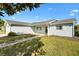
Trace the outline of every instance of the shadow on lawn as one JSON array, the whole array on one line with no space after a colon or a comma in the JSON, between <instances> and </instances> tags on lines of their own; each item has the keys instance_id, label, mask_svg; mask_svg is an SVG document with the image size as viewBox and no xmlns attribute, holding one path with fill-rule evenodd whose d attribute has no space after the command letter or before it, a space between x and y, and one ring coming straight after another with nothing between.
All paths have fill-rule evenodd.
<instances>
[{"instance_id":1,"label":"shadow on lawn","mask_svg":"<svg viewBox=\"0 0 79 59\"><path fill-rule=\"evenodd\" d=\"M28 52L25 54L23 55L26 56L32 56L30 55L34 56L43 55L45 54L45 52L41 47L45 45L39 40L42 38L38 37L40 38L36 38L32 40L32 41L28 43L29 45L30 46L26 48L28 48Z\"/></svg>"},{"instance_id":2,"label":"shadow on lawn","mask_svg":"<svg viewBox=\"0 0 79 59\"><path fill-rule=\"evenodd\" d=\"M35 39L31 40L17 44L16 45L3 48L0 49L0 55L3 56L33 56L44 55L45 53L45 52L41 47L45 45L40 41L40 37L37 38L33 38Z\"/></svg>"}]
</instances>

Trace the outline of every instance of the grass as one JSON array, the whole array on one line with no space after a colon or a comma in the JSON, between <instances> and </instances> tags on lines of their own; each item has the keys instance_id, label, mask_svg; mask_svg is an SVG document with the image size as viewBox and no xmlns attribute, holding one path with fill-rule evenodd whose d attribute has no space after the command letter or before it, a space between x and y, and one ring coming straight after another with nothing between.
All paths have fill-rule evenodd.
<instances>
[{"instance_id":1,"label":"grass","mask_svg":"<svg viewBox=\"0 0 79 59\"><path fill-rule=\"evenodd\" d=\"M44 45L42 48L43 48L46 53L44 54L47 56L79 56L79 41L77 39L69 38L62 37L52 36L46 37L48 36L43 36L45 37L41 37L41 40Z\"/></svg>"},{"instance_id":2,"label":"grass","mask_svg":"<svg viewBox=\"0 0 79 59\"><path fill-rule=\"evenodd\" d=\"M0 49L0 56L31 56L33 52L34 55L34 51L37 49L38 50L42 45L39 44L43 44L39 41L39 37L37 40L37 38L35 39L26 41L26 42L19 43L13 46L11 46L5 47ZM39 47L39 45L40 45L40 46Z\"/></svg>"},{"instance_id":3,"label":"grass","mask_svg":"<svg viewBox=\"0 0 79 59\"><path fill-rule=\"evenodd\" d=\"M39 49L43 49L44 54L43 52L42 55L47 56L79 56L79 40L74 38L61 37L55 36L45 36L41 37L39 41L44 45ZM27 56L28 53L30 53L30 50L27 50L28 45L29 46L33 47L33 45L35 45L34 48L35 47L37 43L36 44L37 41L30 41L30 43L28 43L29 41L25 42L24 42L17 44L16 45L7 47L0 49L0 55L3 56L3 55L7 56L12 55L10 56L19 55L23 55L23 54ZM35 49L31 48L32 52L35 51L33 50ZM38 38L36 39L38 40ZM33 40L34 40L34 39L33 38ZM41 55L41 54L40 53L40 55Z\"/></svg>"},{"instance_id":4,"label":"grass","mask_svg":"<svg viewBox=\"0 0 79 59\"><path fill-rule=\"evenodd\" d=\"M0 44L3 43L7 43L12 42L18 40L22 40L20 39L31 37L36 35L26 34L21 34L23 35L11 36L1 37L0 40Z\"/></svg>"},{"instance_id":5,"label":"grass","mask_svg":"<svg viewBox=\"0 0 79 59\"><path fill-rule=\"evenodd\" d=\"M10 46L3 48L0 49L0 56L13 56L22 55L23 53L27 53L27 46L28 48L27 42L22 42L24 43L19 43L13 46Z\"/></svg>"}]
</instances>

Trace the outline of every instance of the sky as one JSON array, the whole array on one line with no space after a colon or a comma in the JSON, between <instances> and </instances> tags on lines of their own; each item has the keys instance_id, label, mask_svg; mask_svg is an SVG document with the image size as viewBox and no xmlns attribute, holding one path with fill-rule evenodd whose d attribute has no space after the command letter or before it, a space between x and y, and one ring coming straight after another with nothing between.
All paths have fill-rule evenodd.
<instances>
[{"instance_id":1,"label":"sky","mask_svg":"<svg viewBox=\"0 0 79 59\"><path fill-rule=\"evenodd\" d=\"M27 22L36 22L48 20L56 19L60 20L64 19L75 18L77 19L77 23L79 23L79 3L44 3L46 4L41 4L40 7L35 9L31 11L28 10L20 12L16 12L18 13L12 16L9 16L5 14L3 18L2 16L2 19L13 20Z\"/></svg>"}]
</instances>

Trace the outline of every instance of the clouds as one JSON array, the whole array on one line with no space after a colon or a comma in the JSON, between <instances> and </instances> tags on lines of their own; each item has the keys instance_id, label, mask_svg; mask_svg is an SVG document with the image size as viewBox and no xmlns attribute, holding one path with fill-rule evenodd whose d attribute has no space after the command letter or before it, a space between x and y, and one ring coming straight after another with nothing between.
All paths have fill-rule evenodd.
<instances>
[{"instance_id":1,"label":"clouds","mask_svg":"<svg viewBox=\"0 0 79 59\"><path fill-rule=\"evenodd\" d=\"M54 8L48 8L48 11L50 11Z\"/></svg>"},{"instance_id":2,"label":"clouds","mask_svg":"<svg viewBox=\"0 0 79 59\"><path fill-rule=\"evenodd\" d=\"M17 14L21 14L21 12L17 12Z\"/></svg>"},{"instance_id":3,"label":"clouds","mask_svg":"<svg viewBox=\"0 0 79 59\"><path fill-rule=\"evenodd\" d=\"M74 13L70 13L70 16L74 16L75 14Z\"/></svg>"},{"instance_id":4,"label":"clouds","mask_svg":"<svg viewBox=\"0 0 79 59\"><path fill-rule=\"evenodd\" d=\"M75 13L79 12L79 10L73 10L70 12Z\"/></svg>"},{"instance_id":5,"label":"clouds","mask_svg":"<svg viewBox=\"0 0 79 59\"><path fill-rule=\"evenodd\" d=\"M36 14L35 18L39 18L38 14L37 16Z\"/></svg>"},{"instance_id":6,"label":"clouds","mask_svg":"<svg viewBox=\"0 0 79 59\"><path fill-rule=\"evenodd\" d=\"M11 18L14 20L17 18L13 17Z\"/></svg>"},{"instance_id":7,"label":"clouds","mask_svg":"<svg viewBox=\"0 0 79 59\"><path fill-rule=\"evenodd\" d=\"M74 9L76 10L71 10L70 12L70 16L72 16L76 15L79 11L79 10Z\"/></svg>"},{"instance_id":8,"label":"clouds","mask_svg":"<svg viewBox=\"0 0 79 59\"><path fill-rule=\"evenodd\" d=\"M47 14L51 14L49 12L53 10L53 8L51 7L50 7L45 10L49 13ZM38 14L37 14L32 18L36 18L34 19L38 18L42 17Z\"/></svg>"},{"instance_id":9,"label":"clouds","mask_svg":"<svg viewBox=\"0 0 79 59\"><path fill-rule=\"evenodd\" d=\"M21 12L16 12L19 13Z\"/></svg>"}]
</instances>

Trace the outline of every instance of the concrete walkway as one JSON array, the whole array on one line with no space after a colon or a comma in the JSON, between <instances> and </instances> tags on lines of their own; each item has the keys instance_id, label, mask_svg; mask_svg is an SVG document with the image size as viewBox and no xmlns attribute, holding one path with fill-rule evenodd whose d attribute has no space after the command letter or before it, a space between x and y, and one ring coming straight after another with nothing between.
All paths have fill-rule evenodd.
<instances>
[{"instance_id":1,"label":"concrete walkway","mask_svg":"<svg viewBox=\"0 0 79 59\"><path fill-rule=\"evenodd\" d=\"M27 38L20 40L15 41L10 43L4 43L0 44L0 48L7 47L8 46L12 46L18 43L20 43L26 41L31 40L38 37L42 37L40 36L36 36L28 38Z\"/></svg>"}]
</instances>

